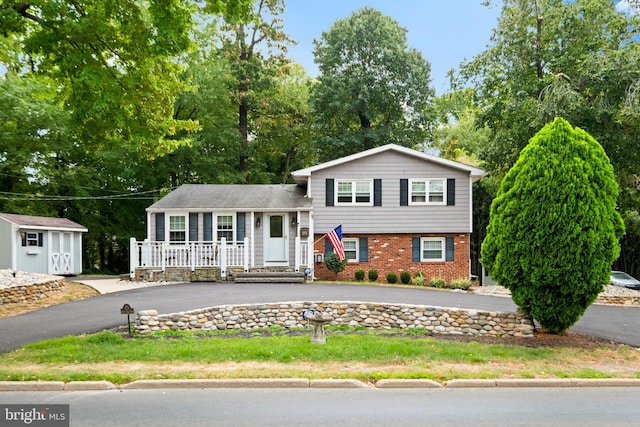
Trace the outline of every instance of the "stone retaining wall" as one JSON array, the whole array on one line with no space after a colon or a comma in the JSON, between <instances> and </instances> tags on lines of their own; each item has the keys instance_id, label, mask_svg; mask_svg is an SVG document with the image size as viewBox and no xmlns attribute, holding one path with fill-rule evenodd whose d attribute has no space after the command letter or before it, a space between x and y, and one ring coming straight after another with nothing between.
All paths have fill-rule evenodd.
<instances>
[{"instance_id":1,"label":"stone retaining wall","mask_svg":"<svg viewBox=\"0 0 640 427\"><path fill-rule=\"evenodd\" d=\"M640 296L607 296L599 295L595 303L595 304L612 305L635 306L640 306Z\"/></svg>"},{"instance_id":2,"label":"stone retaining wall","mask_svg":"<svg viewBox=\"0 0 640 427\"><path fill-rule=\"evenodd\" d=\"M54 293L64 290L65 284L65 279L60 277L52 280L40 283L25 285L13 286L0 288L0 305L5 305L35 301L49 296Z\"/></svg>"},{"instance_id":3,"label":"stone retaining wall","mask_svg":"<svg viewBox=\"0 0 640 427\"><path fill-rule=\"evenodd\" d=\"M336 325L362 326L371 328L390 329L420 328L435 334L446 334L533 337L533 323L523 313L503 312L489 312L476 310L417 305L356 302L284 302L280 303L217 306L184 312L168 314L160 314L155 310L138 311L136 328L139 333L146 333L163 330L190 330L194 331L239 329L246 330L276 326L291 328L308 327L307 321L303 319L302 312L310 309L330 314L334 320L329 324Z\"/></svg>"}]
</instances>

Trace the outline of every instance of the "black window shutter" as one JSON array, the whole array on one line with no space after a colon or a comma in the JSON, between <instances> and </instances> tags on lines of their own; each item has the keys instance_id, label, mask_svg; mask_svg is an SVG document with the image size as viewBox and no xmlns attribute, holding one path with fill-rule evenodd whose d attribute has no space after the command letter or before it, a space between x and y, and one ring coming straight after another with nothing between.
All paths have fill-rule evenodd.
<instances>
[{"instance_id":1,"label":"black window shutter","mask_svg":"<svg viewBox=\"0 0 640 427\"><path fill-rule=\"evenodd\" d=\"M239 212L235 215L237 216L236 221L237 219L237 240L238 242L242 242L246 236L246 214L243 212Z\"/></svg>"},{"instance_id":2,"label":"black window shutter","mask_svg":"<svg viewBox=\"0 0 640 427\"><path fill-rule=\"evenodd\" d=\"M43 247L43 233L38 233L38 245L39 247Z\"/></svg>"},{"instance_id":3,"label":"black window shutter","mask_svg":"<svg viewBox=\"0 0 640 427\"><path fill-rule=\"evenodd\" d=\"M373 183L374 191L374 206L382 206L382 196L381 179L374 179Z\"/></svg>"},{"instance_id":4,"label":"black window shutter","mask_svg":"<svg viewBox=\"0 0 640 427\"><path fill-rule=\"evenodd\" d=\"M454 261L454 238L452 237L446 237L445 241L446 245L446 255L445 260L448 261Z\"/></svg>"},{"instance_id":5,"label":"black window shutter","mask_svg":"<svg viewBox=\"0 0 640 427\"><path fill-rule=\"evenodd\" d=\"M204 213L203 216L203 240L206 241L213 241L213 236L212 213Z\"/></svg>"},{"instance_id":6,"label":"black window shutter","mask_svg":"<svg viewBox=\"0 0 640 427\"><path fill-rule=\"evenodd\" d=\"M334 253L333 248L329 239L325 236L325 259L332 255Z\"/></svg>"},{"instance_id":7,"label":"black window shutter","mask_svg":"<svg viewBox=\"0 0 640 427\"><path fill-rule=\"evenodd\" d=\"M327 178L325 182L326 200L326 206L334 206L334 179Z\"/></svg>"},{"instance_id":8,"label":"black window shutter","mask_svg":"<svg viewBox=\"0 0 640 427\"><path fill-rule=\"evenodd\" d=\"M412 238L412 261L417 262L419 262L421 259L420 253L421 249L421 241L420 237L416 237Z\"/></svg>"},{"instance_id":9,"label":"black window shutter","mask_svg":"<svg viewBox=\"0 0 640 427\"><path fill-rule=\"evenodd\" d=\"M359 262L368 262L368 238L364 237L363 238L359 238L359 256L358 258Z\"/></svg>"},{"instance_id":10,"label":"black window shutter","mask_svg":"<svg viewBox=\"0 0 640 427\"><path fill-rule=\"evenodd\" d=\"M447 205L452 206L456 205L455 204L455 179L447 179Z\"/></svg>"},{"instance_id":11,"label":"black window shutter","mask_svg":"<svg viewBox=\"0 0 640 427\"><path fill-rule=\"evenodd\" d=\"M408 179L400 179L400 206L408 206Z\"/></svg>"},{"instance_id":12,"label":"black window shutter","mask_svg":"<svg viewBox=\"0 0 640 427\"><path fill-rule=\"evenodd\" d=\"M189 213L189 241L198 241L198 213Z\"/></svg>"},{"instance_id":13,"label":"black window shutter","mask_svg":"<svg viewBox=\"0 0 640 427\"><path fill-rule=\"evenodd\" d=\"M27 239L26 237L27 233L25 232L21 232L21 246L26 247L27 245Z\"/></svg>"},{"instance_id":14,"label":"black window shutter","mask_svg":"<svg viewBox=\"0 0 640 427\"><path fill-rule=\"evenodd\" d=\"M156 213L155 218L156 219L155 226L155 240L158 241L164 241L165 239L165 214L163 213Z\"/></svg>"}]
</instances>

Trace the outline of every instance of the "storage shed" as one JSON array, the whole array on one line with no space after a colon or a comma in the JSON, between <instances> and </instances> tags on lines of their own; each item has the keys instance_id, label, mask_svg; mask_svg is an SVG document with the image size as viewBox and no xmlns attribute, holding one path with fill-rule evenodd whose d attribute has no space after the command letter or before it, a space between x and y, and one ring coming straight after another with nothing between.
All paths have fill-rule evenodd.
<instances>
[{"instance_id":1,"label":"storage shed","mask_svg":"<svg viewBox=\"0 0 640 427\"><path fill-rule=\"evenodd\" d=\"M75 275L82 273L82 233L88 232L86 228L66 218L56 218L0 213L0 269L10 269L18 271L59 275Z\"/></svg>"}]
</instances>

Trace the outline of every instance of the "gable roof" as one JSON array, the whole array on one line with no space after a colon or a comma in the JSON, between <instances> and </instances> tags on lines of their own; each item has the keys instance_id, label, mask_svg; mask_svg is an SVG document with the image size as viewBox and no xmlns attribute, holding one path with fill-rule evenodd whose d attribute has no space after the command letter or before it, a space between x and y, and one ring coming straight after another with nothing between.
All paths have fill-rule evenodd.
<instances>
[{"instance_id":1,"label":"gable roof","mask_svg":"<svg viewBox=\"0 0 640 427\"><path fill-rule=\"evenodd\" d=\"M311 207L311 200L305 196L305 190L294 184L279 184L245 185L241 184L229 185L207 184L186 184L179 187L149 207L146 211L152 211L172 209L181 209L185 210L194 209L212 209L238 211L264 210L292 210Z\"/></svg>"},{"instance_id":2,"label":"gable roof","mask_svg":"<svg viewBox=\"0 0 640 427\"><path fill-rule=\"evenodd\" d=\"M27 228L49 230L60 230L71 231L88 232L87 228L68 219L64 218L59 218L23 215L4 213L0 213L0 218L17 225L21 228Z\"/></svg>"},{"instance_id":3,"label":"gable roof","mask_svg":"<svg viewBox=\"0 0 640 427\"><path fill-rule=\"evenodd\" d=\"M472 180L476 181L487 174L481 169L453 161L405 147L394 144L387 144L361 152L303 169L291 172L297 184L301 185L306 183L311 174L316 171L354 161L361 159L365 157L388 151L394 151L427 161L450 167L459 170L468 172Z\"/></svg>"}]
</instances>

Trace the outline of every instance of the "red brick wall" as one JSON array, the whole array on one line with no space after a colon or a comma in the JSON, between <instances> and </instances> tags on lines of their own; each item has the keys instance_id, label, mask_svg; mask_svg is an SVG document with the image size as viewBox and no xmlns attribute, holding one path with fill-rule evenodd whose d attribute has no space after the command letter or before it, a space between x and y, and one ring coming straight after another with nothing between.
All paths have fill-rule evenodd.
<instances>
[{"instance_id":1,"label":"red brick wall","mask_svg":"<svg viewBox=\"0 0 640 427\"><path fill-rule=\"evenodd\" d=\"M349 262L343 272L336 274L328 270L324 262L314 264L316 278L323 280L354 280L356 270L365 270L365 280L368 280L368 270L378 270L378 282L386 282L386 273L393 272L398 275L398 283L400 283L400 273L405 270L410 272L412 277L416 272L423 272L428 280L434 277L442 277L448 282L458 278L470 279L470 234L465 233L461 234L425 234L421 235L407 234L374 234L353 236L344 234L342 238L349 238L368 237L368 262ZM454 237L454 261L442 262L412 262L412 237ZM325 242L321 235L316 235L314 239L316 243L314 249L314 254L325 253Z\"/></svg>"}]
</instances>

